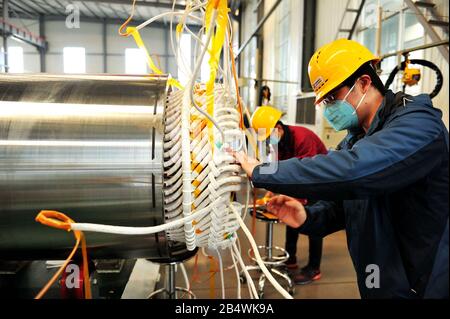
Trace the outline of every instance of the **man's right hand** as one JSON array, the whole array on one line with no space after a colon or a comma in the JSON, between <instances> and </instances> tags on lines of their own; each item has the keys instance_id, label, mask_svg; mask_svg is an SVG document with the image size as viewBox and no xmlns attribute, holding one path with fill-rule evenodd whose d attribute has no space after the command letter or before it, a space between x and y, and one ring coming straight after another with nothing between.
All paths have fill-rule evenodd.
<instances>
[{"instance_id":1,"label":"man's right hand","mask_svg":"<svg viewBox=\"0 0 450 319\"><path fill-rule=\"evenodd\" d=\"M304 224L307 216L304 206L296 199L288 196L281 195L272 198L267 205L267 210L277 216L279 220L293 228L297 228Z\"/></svg>"}]
</instances>

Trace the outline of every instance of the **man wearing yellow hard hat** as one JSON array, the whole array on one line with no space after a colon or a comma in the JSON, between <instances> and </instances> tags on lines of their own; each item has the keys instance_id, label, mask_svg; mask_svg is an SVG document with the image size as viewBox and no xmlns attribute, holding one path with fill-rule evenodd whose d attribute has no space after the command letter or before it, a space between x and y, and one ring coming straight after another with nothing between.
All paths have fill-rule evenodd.
<instances>
[{"instance_id":1,"label":"man wearing yellow hard hat","mask_svg":"<svg viewBox=\"0 0 450 319\"><path fill-rule=\"evenodd\" d=\"M253 114L251 118L251 126L256 132L259 141L269 141L271 145L277 144L277 160L286 160L292 158L301 158L312 157L318 154L327 154L327 150L325 146L318 136L313 132L305 127L286 125L281 121L282 111L270 106L260 106ZM312 282L321 278L320 266L322 253L322 238L309 236L309 256L308 263L292 276L293 281L297 284L307 284ZM298 231L288 225L286 229L285 249L289 254L289 258L286 262L286 266L293 271L297 269L297 243L299 235ZM304 205L313 203L305 199L298 200ZM264 199L272 197L273 193L267 192Z\"/></svg>"},{"instance_id":2,"label":"man wearing yellow hard hat","mask_svg":"<svg viewBox=\"0 0 450 319\"><path fill-rule=\"evenodd\" d=\"M442 121L442 112L434 107L428 95L409 96L401 92L396 93L385 89L375 70L375 65L380 61L369 50L355 41L340 39L321 47L312 57L309 64L309 77L316 96L316 102L325 105L324 116L336 130L347 130L348 134L336 150L312 158L294 159L279 162L277 173L265 174L260 170L263 165L241 153L233 154L252 180L255 186L286 195L273 198L268 204L268 209L282 221L306 235L324 236L339 230L346 229L349 251L355 267L361 298L449 298L449 263L448 230L449 202L449 138L447 129ZM320 200L315 204L305 208L300 202L288 196Z\"/></svg>"}]
</instances>

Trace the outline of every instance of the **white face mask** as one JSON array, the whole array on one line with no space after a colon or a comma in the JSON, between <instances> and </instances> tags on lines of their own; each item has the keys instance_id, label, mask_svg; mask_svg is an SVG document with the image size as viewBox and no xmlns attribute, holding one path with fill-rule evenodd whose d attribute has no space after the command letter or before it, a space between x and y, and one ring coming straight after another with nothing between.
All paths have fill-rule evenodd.
<instances>
[{"instance_id":1,"label":"white face mask","mask_svg":"<svg viewBox=\"0 0 450 319\"><path fill-rule=\"evenodd\" d=\"M278 135L273 135L275 136L270 136L270 144L275 145L279 143L280 141L280 139Z\"/></svg>"},{"instance_id":2,"label":"white face mask","mask_svg":"<svg viewBox=\"0 0 450 319\"><path fill-rule=\"evenodd\" d=\"M345 96L342 100L335 100L327 104L324 112L324 116L333 128L337 131L353 128L358 126L359 122L356 112L361 105L367 93L367 92L363 95L355 108L348 102L346 100L349 95L354 88L356 84L359 79L358 79Z\"/></svg>"}]
</instances>

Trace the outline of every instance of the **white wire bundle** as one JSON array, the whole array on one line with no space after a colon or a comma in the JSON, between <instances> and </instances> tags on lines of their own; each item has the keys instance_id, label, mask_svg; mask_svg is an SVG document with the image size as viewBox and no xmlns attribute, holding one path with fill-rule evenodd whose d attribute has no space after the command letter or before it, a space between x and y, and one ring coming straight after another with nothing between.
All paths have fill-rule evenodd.
<instances>
[{"instance_id":1,"label":"white wire bundle","mask_svg":"<svg viewBox=\"0 0 450 319\"><path fill-rule=\"evenodd\" d=\"M196 108L191 106L189 110L190 118L189 128L191 133L189 142L190 156L190 174L189 189L192 200L190 206L193 211L207 208L211 212L192 222L191 227L182 226L166 231L168 239L186 242L189 238L193 243L193 247L226 248L231 246L235 240L235 233L239 228L239 224L229 207L232 192L239 191L242 180L239 166L235 164L232 156L225 152L219 147L222 143L220 136L215 127L212 131L208 126L206 117ZM183 209L183 188L182 159L183 152L182 145L183 138L180 128L180 118L182 113L180 106L186 93L181 90L172 93L168 99L166 109L166 125L164 143L164 195L166 223L185 216ZM229 97L221 84L217 86L214 92L215 98L213 118L223 127L224 134L233 137L234 132L239 130L239 114L236 110L235 99ZM204 86L197 84L194 97L198 106L204 111L206 110L206 99ZM217 201L218 197L224 200Z\"/></svg>"}]
</instances>

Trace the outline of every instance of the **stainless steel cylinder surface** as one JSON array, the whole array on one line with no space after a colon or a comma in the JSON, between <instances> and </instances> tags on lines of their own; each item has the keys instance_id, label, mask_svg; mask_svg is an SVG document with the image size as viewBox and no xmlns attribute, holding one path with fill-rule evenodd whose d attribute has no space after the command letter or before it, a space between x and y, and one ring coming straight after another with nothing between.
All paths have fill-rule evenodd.
<instances>
[{"instance_id":1,"label":"stainless steel cylinder surface","mask_svg":"<svg viewBox=\"0 0 450 319\"><path fill-rule=\"evenodd\" d=\"M0 259L45 259L65 257L74 243L73 235L36 223L34 217L43 209L62 211L76 221L82 222L129 226L150 226L164 223L162 183L163 179L163 139L161 131L155 123L162 122L166 97L166 77L88 76L67 76L32 75L28 76L0 76L0 171ZM132 236L86 233L91 258L126 258L130 257L161 258L171 257L171 245L167 242L164 233L145 236Z\"/></svg>"}]
</instances>

